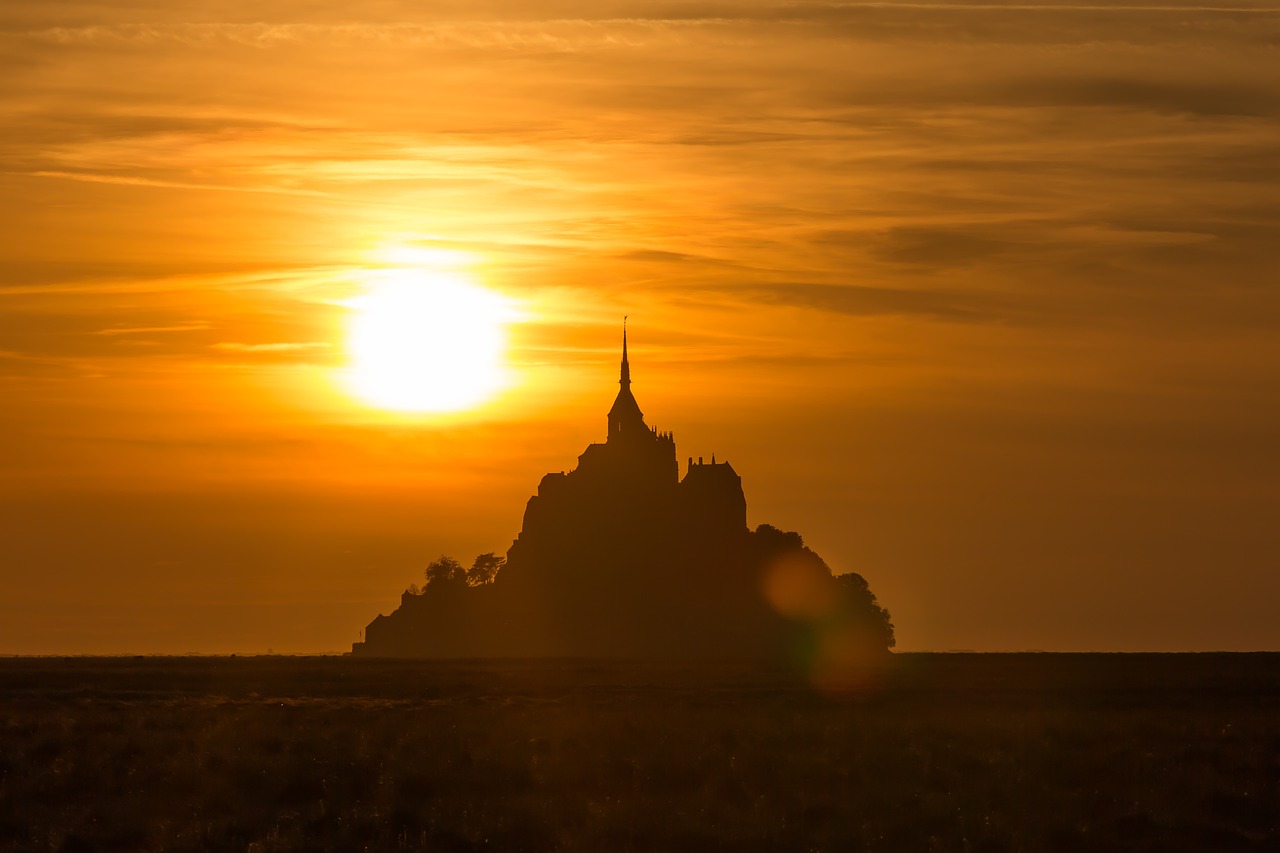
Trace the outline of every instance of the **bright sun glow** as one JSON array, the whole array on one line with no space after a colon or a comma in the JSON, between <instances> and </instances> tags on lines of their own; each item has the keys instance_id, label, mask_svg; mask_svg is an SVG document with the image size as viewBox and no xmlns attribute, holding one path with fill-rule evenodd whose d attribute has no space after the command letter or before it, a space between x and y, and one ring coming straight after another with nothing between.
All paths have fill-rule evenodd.
<instances>
[{"instance_id":1,"label":"bright sun glow","mask_svg":"<svg viewBox=\"0 0 1280 853\"><path fill-rule=\"evenodd\" d=\"M469 282L459 273L434 270L392 270L369 274L367 293L346 303L352 309L347 342L351 363L347 378L355 395L374 406L401 411L455 411L475 406L496 394L507 383L503 361L506 342L505 324L514 317L508 299Z\"/></svg>"}]
</instances>

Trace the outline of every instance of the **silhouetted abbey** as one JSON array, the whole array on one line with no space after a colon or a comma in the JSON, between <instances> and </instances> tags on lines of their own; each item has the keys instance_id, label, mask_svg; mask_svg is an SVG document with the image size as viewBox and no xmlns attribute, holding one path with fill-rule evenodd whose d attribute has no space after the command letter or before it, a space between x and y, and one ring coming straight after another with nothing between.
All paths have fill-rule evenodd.
<instances>
[{"instance_id":1,"label":"silhouetted abbey","mask_svg":"<svg viewBox=\"0 0 1280 853\"><path fill-rule=\"evenodd\" d=\"M545 475L525 511L522 529L493 581L471 586L463 572L442 573L421 592L406 591L399 610L373 620L352 653L370 656L429 656L793 657L798 654L857 657L884 653L893 643L893 627L859 574L832 576L828 566L795 535L764 525L749 532L741 479L729 463L690 459L681 480L673 435L649 427L633 394L624 328L619 392L607 416L607 440L587 446L573 471Z\"/></svg>"}]
</instances>

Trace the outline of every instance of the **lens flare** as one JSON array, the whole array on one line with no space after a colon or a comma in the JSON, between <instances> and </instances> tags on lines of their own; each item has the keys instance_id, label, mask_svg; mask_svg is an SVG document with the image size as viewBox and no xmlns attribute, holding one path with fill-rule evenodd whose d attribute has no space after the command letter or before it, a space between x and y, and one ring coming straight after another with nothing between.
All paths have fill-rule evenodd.
<instances>
[{"instance_id":1,"label":"lens flare","mask_svg":"<svg viewBox=\"0 0 1280 853\"><path fill-rule=\"evenodd\" d=\"M824 617L833 605L830 573L804 554L788 554L772 562L767 568L763 578L764 595L777 612L790 618L801 620L812 620Z\"/></svg>"}]
</instances>

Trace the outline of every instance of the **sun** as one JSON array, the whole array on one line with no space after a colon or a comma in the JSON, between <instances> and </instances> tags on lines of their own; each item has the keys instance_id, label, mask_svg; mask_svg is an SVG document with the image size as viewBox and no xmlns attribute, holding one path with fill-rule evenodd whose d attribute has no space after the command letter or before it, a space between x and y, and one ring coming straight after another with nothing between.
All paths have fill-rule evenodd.
<instances>
[{"instance_id":1,"label":"sun","mask_svg":"<svg viewBox=\"0 0 1280 853\"><path fill-rule=\"evenodd\" d=\"M344 303L351 311L346 342L350 363L346 378L352 393L371 406L403 412L451 412L471 408L495 396L508 383L505 368L506 325L513 315L508 299L471 282L462 275L451 271L403 269L373 272L366 278L366 292Z\"/></svg>"}]
</instances>

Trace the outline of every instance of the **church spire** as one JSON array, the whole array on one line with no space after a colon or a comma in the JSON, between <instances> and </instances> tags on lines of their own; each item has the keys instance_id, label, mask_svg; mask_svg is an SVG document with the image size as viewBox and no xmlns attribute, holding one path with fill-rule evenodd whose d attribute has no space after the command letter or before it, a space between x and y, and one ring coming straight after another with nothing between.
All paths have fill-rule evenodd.
<instances>
[{"instance_id":1,"label":"church spire","mask_svg":"<svg viewBox=\"0 0 1280 853\"><path fill-rule=\"evenodd\" d=\"M620 384L625 388L629 388L631 382L627 350L627 344L626 325L627 317L624 315L623 345L620 378Z\"/></svg>"},{"instance_id":2,"label":"church spire","mask_svg":"<svg viewBox=\"0 0 1280 853\"><path fill-rule=\"evenodd\" d=\"M621 432L637 435L648 435L649 431L643 420L643 415L630 389L631 381L627 349L626 317L624 317L623 351L620 372L620 389L608 416L609 429L608 433L611 438Z\"/></svg>"}]
</instances>

